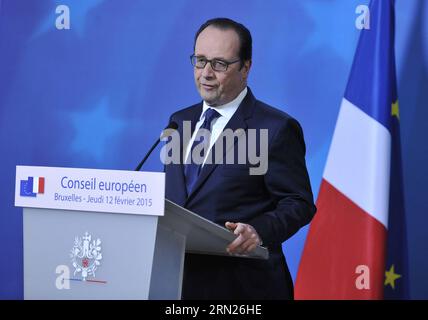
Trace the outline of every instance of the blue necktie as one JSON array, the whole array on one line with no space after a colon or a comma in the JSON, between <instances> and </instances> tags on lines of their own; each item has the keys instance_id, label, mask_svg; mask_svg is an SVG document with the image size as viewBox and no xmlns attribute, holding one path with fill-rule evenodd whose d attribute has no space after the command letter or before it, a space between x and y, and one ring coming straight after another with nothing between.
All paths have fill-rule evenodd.
<instances>
[{"instance_id":1,"label":"blue necktie","mask_svg":"<svg viewBox=\"0 0 428 320\"><path fill-rule=\"evenodd\" d=\"M199 176L201 170L202 164L196 163L195 164L192 158L194 148L202 143L201 148L203 147L202 151L200 155L204 159L206 155L205 152L208 152L208 148L210 143L210 136L202 135L201 129L209 130L211 133L211 125L212 121L221 116L216 110L210 108L205 111L205 117L204 121L202 125L199 129L191 148L189 155L190 160L186 165L185 163L184 171L186 182L186 187L188 196L190 194ZM200 139L197 138L200 137Z\"/></svg>"}]
</instances>

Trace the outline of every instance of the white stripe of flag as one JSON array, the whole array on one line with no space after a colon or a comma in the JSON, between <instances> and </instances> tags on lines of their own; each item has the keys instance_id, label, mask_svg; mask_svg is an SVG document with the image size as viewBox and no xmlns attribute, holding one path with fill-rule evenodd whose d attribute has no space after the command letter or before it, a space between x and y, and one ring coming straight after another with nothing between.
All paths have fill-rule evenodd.
<instances>
[{"instance_id":1,"label":"white stripe of flag","mask_svg":"<svg viewBox=\"0 0 428 320\"><path fill-rule=\"evenodd\" d=\"M387 228L388 224L389 190L391 136L389 131L380 123L368 115L359 108L344 98L342 102L323 177L331 184L357 205L380 222Z\"/></svg>"},{"instance_id":2,"label":"white stripe of flag","mask_svg":"<svg viewBox=\"0 0 428 320\"><path fill-rule=\"evenodd\" d=\"M39 188L39 177L33 177L33 193L36 193L37 195Z\"/></svg>"}]
</instances>

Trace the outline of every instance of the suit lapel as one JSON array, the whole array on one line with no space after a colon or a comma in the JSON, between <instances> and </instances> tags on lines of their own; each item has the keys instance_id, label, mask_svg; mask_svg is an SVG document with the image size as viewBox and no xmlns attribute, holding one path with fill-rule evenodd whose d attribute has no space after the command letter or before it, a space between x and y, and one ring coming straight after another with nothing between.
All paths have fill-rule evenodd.
<instances>
[{"instance_id":1,"label":"suit lapel","mask_svg":"<svg viewBox=\"0 0 428 320\"><path fill-rule=\"evenodd\" d=\"M177 170L176 175L178 180L176 185L181 186L182 192L182 198L180 195L181 201L177 204L184 205L188 196L187 193L184 172L184 163L185 149L198 121L202 111L202 102L193 110L185 115L183 119L178 120L182 122L177 124L179 125L178 129L180 137L180 144L179 148L180 152L180 163L174 166L175 170ZM189 125L190 122L190 137L186 137L184 134L184 124L187 120Z\"/></svg>"},{"instance_id":2,"label":"suit lapel","mask_svg":"<svg viewBox=\"0 0 428 320\"><path fill-rule=\"evenodd\" d=\"M251 92L248 87L248 92L246 96L240 105L235 113L229 121L223 130L230 129L235 132L238 129L242 129L246 132L248 126L246 122L246 119L250 118L252 115L255 99ZM206 181L213 171L218 165L214 160L215 149L217 142L216 142L208 155L209 159L213 159L212 163L206 163L203 167L196 183L188 197L185 204L186 206L195 195ZM237 139L235 139L234 144L228 149L224 148L223 153L223 163L225 163L225 158L227 151L231 148L235 146Z\"/></svg>"}]
</instances>

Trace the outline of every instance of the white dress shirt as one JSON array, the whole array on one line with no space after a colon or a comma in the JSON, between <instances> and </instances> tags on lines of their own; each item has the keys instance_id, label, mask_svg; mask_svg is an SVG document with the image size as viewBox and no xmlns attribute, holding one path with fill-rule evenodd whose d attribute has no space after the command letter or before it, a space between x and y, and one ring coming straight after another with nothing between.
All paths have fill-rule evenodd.
<instances>
[{"instance_id":1,"label":"white dress shirt","mask_svg":"<svg viewBox=\"0 0 428 320\"><path fill-rule=\"evenodd\" d=\"M211 124L211 135L209 149L205 154L205 158L202 165L204 164L209 153L209 152L217 139L223 131L225 127L234 114L245 97L247 93L247 86L241 92L235 99L228 103L223 105L214 107L210 106L203 100L203 107L201 115L199 120L196 124L195 129L189 142L186 148L186 163L188 163L188 157L196 135L199 129L202 125L205 119L205 111L209 108L216 110L221 116L215 119Z\"/></svg>"}]
</instances>

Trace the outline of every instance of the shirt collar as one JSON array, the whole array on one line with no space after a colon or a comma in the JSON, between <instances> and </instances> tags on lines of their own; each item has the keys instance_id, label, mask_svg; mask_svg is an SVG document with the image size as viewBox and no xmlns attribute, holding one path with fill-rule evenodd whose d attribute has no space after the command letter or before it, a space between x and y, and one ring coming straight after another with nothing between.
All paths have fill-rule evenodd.
<instances>
[{"instance_id":1,"label":"shirt collar","mask_svg":"<svg viewBox=\"0 0 428 320\"><path fill-rule=\"evenodd\" d=\"M245 87L241 92L235 99L230 102L220 106L215 106L217 107L209 106L204 100L203 103L203 109L200 117L199 120L201 120L207 109L211 108L217 111L222 116L228 119L230 119L233 115L245 97L248 91L247 87Z\"/></svg>"}]
</instances>

